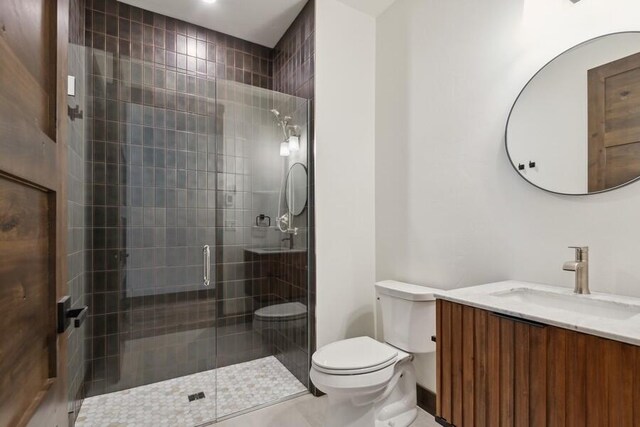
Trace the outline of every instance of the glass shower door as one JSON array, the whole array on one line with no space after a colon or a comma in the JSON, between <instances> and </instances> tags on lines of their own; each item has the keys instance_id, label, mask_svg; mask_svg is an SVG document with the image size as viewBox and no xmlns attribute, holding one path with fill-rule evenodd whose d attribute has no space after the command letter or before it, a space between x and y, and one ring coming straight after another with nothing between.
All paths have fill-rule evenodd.
<instances>
[{"instance_id":1,"label":"glass shower door","mask_svg":"<svg viewBox=\"0 0 640 427\"><path fill-rule=\"evenodd\" d=\"M216 229L217 326L218 418L224 418L306 391L308 379L307 250L307 216L303 205L294 215L287 207L286 190L288 170L295 164L306 171L307 154L308 101L268 90L229 81L217 80L216 157L217 224ZM306 175L301 186L306 190Z\"/></svg>"},{"instance_id":2,"label":"glass shower door","mask_svg":"<svg viewBox=\"0 0 640 427\"><path fill-rule=\"evenodd\" d=\"M84 408L89 419L106 407L119 411L124 402L141 402L126 408L134 416L149 416L145 405L154 405L153 419L175 421L175 425L201 425L305 392L308 384L308 223L307 194L308 100L233 82L203 78L176 67L94 48L88 56L88 142L87 179L90 190L87 202L91 240L91 274L86 296L91 310L86 338L88 367ZM210 284L205 286L205 246L209 247Z\"/></svg>"},{"instance_id":3,"label":"glass shower door","mask_svg":"<svg viewBox=\"0 0 640 427\"><path fill-rule=\"evenodd\" d=\"M184 329L181 343L184 359L178 359L175 363L184 364L186 370L179 381L181 399L186 403L184 414L178 423L195 426L215 421L217 417L216 324L216 220L216 108L216 86L213 80L176 71L167 71L167 106L176 112L168 115L168 125L171 129L167 138L167 165L170 169L167 179L167 244L169 248L166 256L167 282L175 285L185 303L182 308L184 317L179 328Z\"/></svg>"},{"instance_id":4,"label":"glass shower door","mask_svg":"<svg viewBox=\"0 0 640 427\"><path fill-rule=\"evenodd\" d=\"M161 63L93 48L88 61L90 103L88 107L90 156L87 166L90 195L88 206L90 218L92 266L87 296L91 309L87 341L89 373L85 384L88 398L95 396L100 400L86 399L83 405L89 419L104 408L115 414L127 407L128 422L136 422L139 412L146 422L164 422L175 420L175 425L197 425L216 419L216 291L213 276L209 286L204 285L204 245L211 246L211 266L215 266L216 185L215 162L215 83ZM128 408L123 402L139 402ZM149 404L156 410L145 410Z\"/></svg>"}]
</instances>

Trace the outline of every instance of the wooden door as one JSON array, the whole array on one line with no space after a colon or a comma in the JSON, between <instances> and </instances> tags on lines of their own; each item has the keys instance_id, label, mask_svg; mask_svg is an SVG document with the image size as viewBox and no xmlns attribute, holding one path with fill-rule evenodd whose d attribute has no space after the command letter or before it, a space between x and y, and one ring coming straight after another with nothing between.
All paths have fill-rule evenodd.
<instances>
[{"instance_id":1,"label":"wooden door","mask_svg":"<svg viewBox=\"0 0 640 427\"><path fill-rule=\"evenodd\" d=\"M66 426L68 422L65 381L66 353L66 336L56 334L56 303L66 292L66 192L65 187L66 165L66 93L68 0L1 0L0 5L0 358L0 426Z\"/></svg>"},{"instance_id":2,"label":"wooden door","mask_svg":"<svg viewBox=\"0 0 640 427\"><path fill-rule=\"evenodd\" d=\"M589 192L606 190L626 183L640 176L640 53L638 53L593 69L588 71L588 125L589 133L588 156L589 160L588 175L588 184Z\"/></svg>"}]
</instances>

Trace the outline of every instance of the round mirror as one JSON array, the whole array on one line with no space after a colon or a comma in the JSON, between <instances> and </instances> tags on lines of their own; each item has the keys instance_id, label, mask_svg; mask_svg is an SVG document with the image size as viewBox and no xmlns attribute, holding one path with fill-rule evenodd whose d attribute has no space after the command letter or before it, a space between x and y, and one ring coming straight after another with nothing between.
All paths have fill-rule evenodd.
<instances>
[{"instance_id":1,"label":"round mirror","mask_svg":"<svg viewBox=\"0 0 640 427\"><path fill-rule=\"evenodd\" d=\"M287 176L285 192L286 201L289 211L294 215L300 215L305 209L307 202L307 170L304 164L300 163L295 163L290 168Z\"/></svg>"},{"instance_id":2,"label":"round mirror","mask_svg":"<svg viewBox=\"0 0 640 427\"><path fill-rule=\"evenodd\" d=\"M640 32L626 32L603 36L583 43L558 56L538 72L528 83L517 98L509 116L506 132L506 148L511 162L517 173L531 184L551 192L572 195L582 195L608 191L625 185L640 178Z\"/></svg>"}]
</instances>

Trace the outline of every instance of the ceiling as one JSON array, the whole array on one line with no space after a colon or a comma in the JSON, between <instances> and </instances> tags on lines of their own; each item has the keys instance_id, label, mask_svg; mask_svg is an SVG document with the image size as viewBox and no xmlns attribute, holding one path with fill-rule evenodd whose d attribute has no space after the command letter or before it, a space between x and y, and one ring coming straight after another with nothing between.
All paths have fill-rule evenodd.
<instances>
[{"instance_id":1,"label":"ceiling","mask_svg":"<svg viewBox=\"0 0 640 427\"><path fill-rule=\"evenodd\" d=\"M386 10L386 9L397 0L340 0L344 3L371 16L376 17Z\"/></svg>"},{"instance_id":2,"label":"ceiling","mask_svg":"<svg viewBox=\"0 0 640 427\"><path fill-rule=\"evenodd\" d=\"M308 0L218 0L214 3L206 3L202 0L119 0L125 3L195 24L269 47L274 47L302 9Z\"/></svg>"}]
</instances>

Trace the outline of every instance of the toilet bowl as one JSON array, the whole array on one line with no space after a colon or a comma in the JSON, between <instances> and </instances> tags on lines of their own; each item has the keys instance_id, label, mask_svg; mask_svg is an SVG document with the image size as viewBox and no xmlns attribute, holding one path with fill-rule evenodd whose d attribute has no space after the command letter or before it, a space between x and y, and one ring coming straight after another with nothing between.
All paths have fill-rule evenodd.
<instances>
[{"instance_id":1,"label":"toilet bowl","mask_svg":"<svg viewBox=\"0 0 640 427\"><path fill-rule=\"evenodd\" d=\"M436 351L430 336L435 335L435 289L393 281L386 281L375 284L381 306L385 342L380 342L369 337L359 337L338 341L322 347L313 354L310 378L314 385L328 395L328 406L325 427L397 427L410 426L417 416L416 397L416 379L412 353L424 353Z\"/></svg>"},{"instance_id":2,"label":"toilet bowl","mask_svg":"<svg viewBox=\"0 0 640 427\"><path fill-rule=\"evenodd\" d=\"M373 427L410 425L417 415L415 375L410 354L368 337L358 337L329 344L315 353L312 359L311 380L317 387L328 395L329 409L325 426Z\"/></svg>"}]
</instances>

